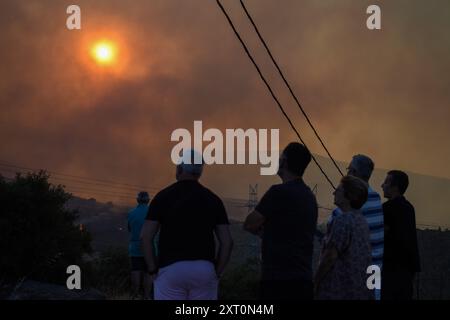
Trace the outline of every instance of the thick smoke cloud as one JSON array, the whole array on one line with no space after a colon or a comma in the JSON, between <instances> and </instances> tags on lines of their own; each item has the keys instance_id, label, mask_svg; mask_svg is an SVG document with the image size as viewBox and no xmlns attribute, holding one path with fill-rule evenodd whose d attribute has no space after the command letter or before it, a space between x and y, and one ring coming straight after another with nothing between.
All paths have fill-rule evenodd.
<instances>
[{"instance_id":1,"label":"thick smoke cloud","mask_svg":"<svg viewBox=\"0 0 450 320\"><path fill-rule=\"evenodd\" d=\"M137 184L161 186L173 180L173 167L170 161L170 132L181 127L191 129L194 120L203 120L205 127L228 128L280 128L281 147L296 138L277 109L213 1L144 0L126 1L115 0L77 1L82 10L82 31L68 31L65 27L67 1L39 0L4 0L0 5L0 37L2 44L0 55L0 99L1 159L14 163L101 178L110 178ZM378 1L382 9L382 31L369 31L365 26L365 8L374 1L288 1L248 0L246 3L310 116L337 159L348 161L354 153L366 153L373 157L378 167L403 169L428 175L450 178L450 151L445 141L449 135L450 103L450 44L448 40L450 3L446 1ZM226 5L261 66L314 152L323 153L280 81L241 10L238 1L225 1ZM248 183L261 180L257 168L210 167L205 182L224 195L245 197ZM89 44L102 37L111 37L119 43L121 61L116 68L107 72L94 65L89 56ZM276 182L275 177L263 181Z\"/></svg>"}]
</instances>

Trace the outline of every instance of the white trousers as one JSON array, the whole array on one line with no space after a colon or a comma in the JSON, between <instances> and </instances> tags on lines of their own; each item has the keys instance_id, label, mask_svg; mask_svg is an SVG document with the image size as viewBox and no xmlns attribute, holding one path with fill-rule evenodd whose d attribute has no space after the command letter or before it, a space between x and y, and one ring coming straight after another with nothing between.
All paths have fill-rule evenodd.
<instances>
[{"instance_id":1,"label":"white trousers","mask_svg":"<svg viewBox=\"0 0 450 320\"><path fill-rule=\"evenodd\" d=\"M193 261L180 261L160 269L154 283L154 300L218 300L218 280L213 263L203 260L195 260Z\"/></svg>"}]
</instances>

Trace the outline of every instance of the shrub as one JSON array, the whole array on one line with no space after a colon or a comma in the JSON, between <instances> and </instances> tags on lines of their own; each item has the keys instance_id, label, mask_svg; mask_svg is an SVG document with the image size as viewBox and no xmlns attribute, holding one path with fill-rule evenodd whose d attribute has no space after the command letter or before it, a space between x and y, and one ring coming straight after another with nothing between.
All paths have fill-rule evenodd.
<instances>
[{"instance_id":1,"label":"shrub","mask_svg":"<svg viewBox=\"0 0 450 320\"><path fill-rule=\"evenodd\" d=\"M92 273L90 277L90 285L102 291L110 298L125 296L129 296L131 291L130 267L128 254L126 250L119 248L110 247L100 254L101 255L92 262Z\"/></svg>"},{"instance_id":2,"label":"shrub","mask_svg":"<svg viewBox=\"0 0 450 320\"><path fill-rule=\"evenodd\" d=\"M258 298L259 284L260 275L259 268L260 268L258 259L249 259L246 262L231 269L227 269L224 273L220 282L219 293L219 299L224 300L253 300Z\"/></svg>"},{"instance_id":3,"label":"shrub","mask_svg":"<svg viewBox=\"0 0 450 320\"><path fill-rule=\"evenodd\" d=\"M17 174L14 180L7 180L0 175L0 234L1 238L0 245L1 258L0 263L0 281L7 282L14 282L21 278L30 278L38 280L64 284L67 277L66 267L73 264L82 265L82 254L91 252L91 239L90 234L84 231L80 231L74 223L77 217L77 212L66 208L66 203L72 195L67 193L61 185L55 186L48 182L49 175L43 171L36 173L30 173L25 175Z\"/></svg>"}]
</instances>

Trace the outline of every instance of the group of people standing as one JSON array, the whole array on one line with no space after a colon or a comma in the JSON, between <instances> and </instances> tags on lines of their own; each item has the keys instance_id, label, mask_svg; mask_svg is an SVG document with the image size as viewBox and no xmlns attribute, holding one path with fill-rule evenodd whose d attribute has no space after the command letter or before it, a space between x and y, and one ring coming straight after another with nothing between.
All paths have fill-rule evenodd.
<instances>
[{"instance_id":1,"label":"group of people standing","mask_svg":"<svg viewBox=\"0 0 450 320\"><path fill-rule=\"evenodd\" d=\"M354 156L334 193L334 202L337 208L331 214L323 240L318 267L313 272L313 252L318 216L318 205L313 193L303 180L303 175L311 160L311 154L304 145L292 142L280 154L278 174L283 183L272 186L245 220L243 229L262 238L262 265L260 287L260 299L378 300L412 299L414 275L420 270L414 207L403 197L409 185L407 173L397 170L389 171L382 187L386 201L383 205L380 196L368 185L375 164L369 157L362 155ZM220 198L199 183L204 164L195 164L191 161L182 161L176 168L176 182L155 195L150 204L148 194L144 192L138 195L138 206L127 215L130 234L130 251L133 289L136 294L143 282L145 298L160 300L213 300L218 298L218 284L231 255L233 244L226 210ZM381 290L368 286L368 267L376 265L381 271ZM189 151L192 157L196 151Z\"/></svg>"}]
</instances>

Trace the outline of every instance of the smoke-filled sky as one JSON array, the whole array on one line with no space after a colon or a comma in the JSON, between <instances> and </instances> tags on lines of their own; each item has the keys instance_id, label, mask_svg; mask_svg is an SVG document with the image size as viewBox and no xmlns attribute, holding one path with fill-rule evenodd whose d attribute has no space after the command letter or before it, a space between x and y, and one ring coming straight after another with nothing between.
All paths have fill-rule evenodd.
<instances>
[{"instance_id":1,"label":"smoke-filled sky","mask_svg":"<svg viewBox=\"0 0 450 320\"><path fill-rule=\"evenodd\" d=\"M175 143L170 141L171 132L177 128L193 129L193 120L202 120L204 128L280 128L280 148L296 138L268 93L214 1L210 0L105 0L75 1L81 8L82 30L69 31L66 27L66 9L73 1L47 0L2 0L0 6L0 141L0 160L19 165L40 168L103 179L110 179L154 186L164 185L173 180L174 173L169 154ZM396 168L450 179L450 150L447 139L450 133L450 2L446 0L398 0L392 1L318 0L247 0L246 4L302 103L333 155L339 160L348 161L355 152L369 154L379 168ZM313 152L324 155L281 82L236 0L223 0L241 33ZM117 63L110 67L97 66L90 55L91 47L100 39L108 39L118 45ZM380 5L382 12L382 31L369 31L366 27L366 9L371 3ZM233 174L224 174L221 183L229 189L233 188Z\"/></svg>"}]
</instances>

